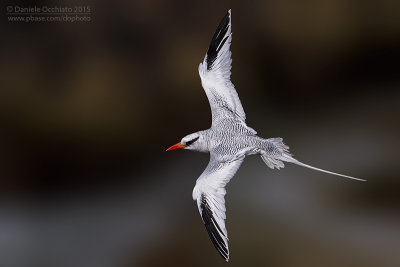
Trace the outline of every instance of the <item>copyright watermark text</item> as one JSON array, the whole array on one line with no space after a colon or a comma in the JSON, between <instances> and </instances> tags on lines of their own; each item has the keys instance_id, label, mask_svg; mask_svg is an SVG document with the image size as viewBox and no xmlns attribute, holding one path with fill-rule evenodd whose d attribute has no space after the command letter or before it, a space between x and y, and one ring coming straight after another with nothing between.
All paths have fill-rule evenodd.
<instances>
[{"instance_id":1,"label":"copyright watermark text","mask_svg":"<svg viewBox=\"0 0 400 267\"><path fill-rule=\"evenodd\" d=\"M87 5L83 6L27 6L11 5L6 7L7 18L9 22L90 22L92 13L91 7Z\"/></svg>"}]
</instances>

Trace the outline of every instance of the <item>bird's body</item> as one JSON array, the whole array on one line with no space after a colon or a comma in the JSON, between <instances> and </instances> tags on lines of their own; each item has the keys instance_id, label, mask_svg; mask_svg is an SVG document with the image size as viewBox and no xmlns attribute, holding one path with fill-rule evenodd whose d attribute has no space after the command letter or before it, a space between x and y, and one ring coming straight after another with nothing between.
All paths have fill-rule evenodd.
<instances>
[{"instance_id":1,"label":"bird's body","mask_svg":"<svg viewBox=\"0 0 400 267\"><path fill-rule=\"evenodd\" d=\"M271 140L262 138L256 135L256 133L251 129L247 127L240 122L233 119L223 119L215 125L210 128L210 129L198 132L198 134L203 136L204 144L205 148L204 151L209 152L215 156L215 158L222 162L228 161L233 161L239 158L254 154L260 154L262 151L272 157L279 155L283 155L283 151L280 151L278 147L274 143L275 137Z\"/></svg>"},{"instance_id":2,"label":"bird's body","mask_svg":"<svg viewBox=\"0 0 400 267\"><path fill-rule=\"evenodd\" d=\"M209 129L202 132L205 136L205 138L207 145L208 151L213 152L220 157L223 157L230 161L232 159L229 157L235 157L240 151L249 147L256 142L257 136L247 128L239 122L232 119L224 119L219 122L214 126Z\"/></svg>"},{"instance_id":3,"label":"bird's body","mask_svg":"<svg viewBox=\"0 0 400 267\"><path fill-rule=\"evenodd\" d=\"M210 161L206 168L198 179L193 191L193 198L197 203L202 218L211 239L221 256L228 261L229 256L227 232L225 225L225 202L224 197L226 193L225 186L234 175L247 155L260 154L262 159L268 167L280 169L284 167L284 162L288 162L316 170L352 179L361 180L357 178L320 169L300 162L293 158L289 151L289 147L284 144L282 138L273 138L265 139L258 136L256 131L245 124L246 117L235 88L230 80L231 68L231 53L229 49L232 37L231 32L231 10L222 20L215 33L203 62L198 66L202 84L210 103L212 115L212 125L210 129L196 132L185 136L181 141L167 150L181 149L182 148L202 152L210 152Z\"/></svg>"}]
</instances>

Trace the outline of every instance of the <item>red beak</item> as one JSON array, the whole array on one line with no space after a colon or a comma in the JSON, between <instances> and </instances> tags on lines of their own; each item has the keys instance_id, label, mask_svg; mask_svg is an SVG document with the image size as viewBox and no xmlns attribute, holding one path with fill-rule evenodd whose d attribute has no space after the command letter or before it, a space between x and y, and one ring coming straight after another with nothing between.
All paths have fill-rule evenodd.
<instances>
[{"instance_id":1,"label":"red beak","mask_svg":"<svg viewBox=\"0 0 400 267\"><path fill-rule=\"evenodd\" d=\"M182 149L186 147L186 146L179 142L179 143L176 144L168 148L166 151L174 150L178 149Z\"/></svg>"}]
</instances>

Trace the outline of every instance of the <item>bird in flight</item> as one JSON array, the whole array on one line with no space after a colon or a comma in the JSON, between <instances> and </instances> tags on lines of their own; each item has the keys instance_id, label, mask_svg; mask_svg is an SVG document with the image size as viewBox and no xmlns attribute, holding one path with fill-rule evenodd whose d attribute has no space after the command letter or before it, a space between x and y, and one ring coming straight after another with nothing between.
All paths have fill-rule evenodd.
<instances>
[{"instance_id":1,"label":"bird in flight","mask_svg":"<svg viewBox=\"0 0 400 267\"><path fill-rule=\"evenodd\" d=\"M212 39L203 62L199 66L199 71L201 82L211 106L212 120L211 128L193 133L186 136L178 143L168 148L167 151L178 149L184 149L210 153L210 160L206 168L197 180L193 192L193 198L196 202L207 231L215 247L223 258L228 262L229 259L228 237L225 225L226 211L224 197L226 193L225 186L236 173L246 156L255 154L259 154L266 165L271 169L284 167L284 162L292 163L315 170L356 180L365 181L365 180L317 168L298 161L289 153L289 147L283 143L282 138L273 138L265 139L257 136L257 132L245 124L246 116L236 91L230 79L231 73L231 55L230 46L232 38L231 27L231 11L230 9L220 23Z\"/></svg>"}]
</instances>

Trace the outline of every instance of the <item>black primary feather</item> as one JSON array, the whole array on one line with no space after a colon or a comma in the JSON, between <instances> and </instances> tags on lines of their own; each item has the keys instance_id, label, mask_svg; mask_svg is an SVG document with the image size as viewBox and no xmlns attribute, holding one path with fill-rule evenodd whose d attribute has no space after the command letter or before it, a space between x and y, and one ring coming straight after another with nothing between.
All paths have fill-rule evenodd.
<instances>
[{"instance_id":1,"label":"black primary feather","mask_svg":"<svg viewBox=\"0 0 400 267\"><path fill-rule=\"evenodd\" d=\"M212 241L215 247L221 256L226 260L229 258L228 253L229 253L225 243L220 234L224 235L213 216L212 210L207 202L207 200L206 195L202 194L200 207L202 212L201 213L202 218L210 238Z\"/></svg>"},{"instance_id":2,"label":"black primary feather","mask_svg":"<svg viewBox=\"0 0 400 267\"><path fill-rule=\"evenodd\" d=\"M224 37L226 34L230 26L230 19L231 13L229 10L228 12L224 17L220 23L213 37L208 50L207 53L207 60L206 58L207 66L207 70L211 70L212 66L214 62L217 57L220 50L223 46L226 41L229 37L229 36Z\"/></svg>"}]
</instances>

